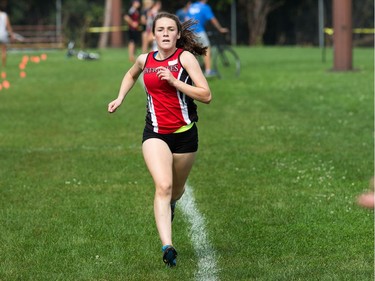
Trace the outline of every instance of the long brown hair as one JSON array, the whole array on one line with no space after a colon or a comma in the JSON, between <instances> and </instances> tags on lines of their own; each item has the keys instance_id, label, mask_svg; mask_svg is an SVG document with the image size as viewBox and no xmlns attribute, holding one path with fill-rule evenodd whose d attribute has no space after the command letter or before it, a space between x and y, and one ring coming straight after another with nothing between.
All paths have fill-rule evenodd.
<instances>
[{"instance_id":1,"label":"long brown hair","mask_svg":"<svg viewBox=\"0 0 375 281\"><path fill-rule=\"evenodd\" d=\"M178 32L180 32L180 38L177 40L176 45L177 48L181 48L190 52L195 55L205 55L207 50L207 46L204 46L198 42L196 32L195 34L191 28L197 22L191 19L183 23L181 23L176 15L166 12L159 12L153 21L152 32L155 33L155 29L156 21L162 18L168 18L174 20L177 26Z\"/></svg>"}]
</instances>

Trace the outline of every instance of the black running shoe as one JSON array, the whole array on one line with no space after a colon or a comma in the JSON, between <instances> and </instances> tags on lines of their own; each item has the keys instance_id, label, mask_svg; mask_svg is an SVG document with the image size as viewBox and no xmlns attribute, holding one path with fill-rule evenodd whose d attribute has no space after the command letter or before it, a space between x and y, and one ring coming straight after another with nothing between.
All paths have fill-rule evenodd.
<instances>
[{"instance_id":1,"label":"black running shoe","mask_svg":"<svg viewBox=\"0 0 375 281\"><path fill-rule=\"evenodd\" d=\"M173 222L174 217L175 213L176 202L170 204L171 206L171 221Z\"/></svg>"},{"instance_id":2,"label":"black running shoe","mask_svg":"<svg viewBox=\"0 0 375 281\"><path fill-rule=\"evenodd\" d=\"M163 246L163 261L167 266L172 267L176 266L177 262L176 257L177 259L177 253L174 247L169 245L165 245L167 246Z\"/></svg>"}]
</instances>

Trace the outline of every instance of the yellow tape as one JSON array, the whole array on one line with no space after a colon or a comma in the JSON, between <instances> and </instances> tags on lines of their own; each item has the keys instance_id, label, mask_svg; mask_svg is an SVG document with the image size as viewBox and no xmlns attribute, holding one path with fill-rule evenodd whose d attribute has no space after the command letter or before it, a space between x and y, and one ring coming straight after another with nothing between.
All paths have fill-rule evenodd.
<instances>
[{"instance_id":1,"label":"yellow tape","mask_svg":"<svg viewBox=\"0 0 375 281\"><path fill-rule=\"evenodd\" d=\"M375 29L371 28L355 28L354 30L353 28L353 33L358 34L373 34L375 33ZM334 31L333 28L324 28L324 33L328 34L329 35L333 35Z\"/></svg>"},{"instance_id":2,"label":"yellow tape","mask_svg":"<svg viewBox=\"0 0 375 281\"><path fill-rule=\"evenodd\" d=\"M87 32L92 33L110 32L112 32L128 30L128 26L109 26L107 27L91 27L87 29Z\"/></svg>"},{"instance_id":3,"label":"yellow tape","mask_svg":"<svg viewBox=\"0 0 375 281\"><path fill-rule=\"evenodd\" d=\"M355 28L354 30L353 28L353 33L362 34L373 34L375 33L375 29L367 28Z\"/></svg>"},{"instance_id":4,"label":"yellow tape","mask_svg":"<svg viewBox=\"0 0 375 281\"><path fill-rule=\"evenodd\" d=\"M325 33L329 35L333 35L333 29L331 28L324 28L324 33Z\"/></svg>"}]
</instances>

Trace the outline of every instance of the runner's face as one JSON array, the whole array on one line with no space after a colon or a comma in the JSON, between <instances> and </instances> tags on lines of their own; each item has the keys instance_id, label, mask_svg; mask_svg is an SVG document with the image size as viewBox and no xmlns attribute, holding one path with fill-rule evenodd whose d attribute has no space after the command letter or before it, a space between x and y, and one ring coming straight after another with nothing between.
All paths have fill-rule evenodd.
<instances>
[{"instance_id":1,"label":"runner's face","mask_svg":"<svg viewBox=\"0 0 375 281\"><path fill-rule=\"evenodd\" d=\"M177 39L181 38L180 37L176 23L174 20L164 17L159 19L158 19L155 24L155 29L154 34L156 42L158 46L158 48L164 49L168 49L175 48Z\"/></svg>"}]
</instances>

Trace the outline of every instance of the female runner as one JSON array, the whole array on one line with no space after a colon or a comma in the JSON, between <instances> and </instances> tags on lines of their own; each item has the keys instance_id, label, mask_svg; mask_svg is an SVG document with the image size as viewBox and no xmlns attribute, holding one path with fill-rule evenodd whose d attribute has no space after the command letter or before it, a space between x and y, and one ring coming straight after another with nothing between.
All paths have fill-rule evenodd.
<instances>
[{"instance_id":1,"label":"female runner","mask_svg":"<svg viewBox=\"0 0 375 281\"><path fill-rule=\"evenodd\" d=\"M208 104L211 100L211 92L206 79L195 56L205 54L207 48L199 44L194 33L189 29L195 22L189 21L181 24L177 17L173 14L162 12L157 15L153 23L152 31L157 45L157 51L153 51L147 54L141 54L123 78L117 98L108 104L108 112L113 113L120 106L142 72L147 96L147 107L146 122L143 134L142 150L145 162L152 177L155 185L154 205L154 214L157 228L162 243L163 261L169 266L175 266L177 254L172 242L172 223L176 201L183 195L186 181L193 165L198 147L198 133L196 123L198 119L196 101Z\"/></svg>"}]
</instances>

